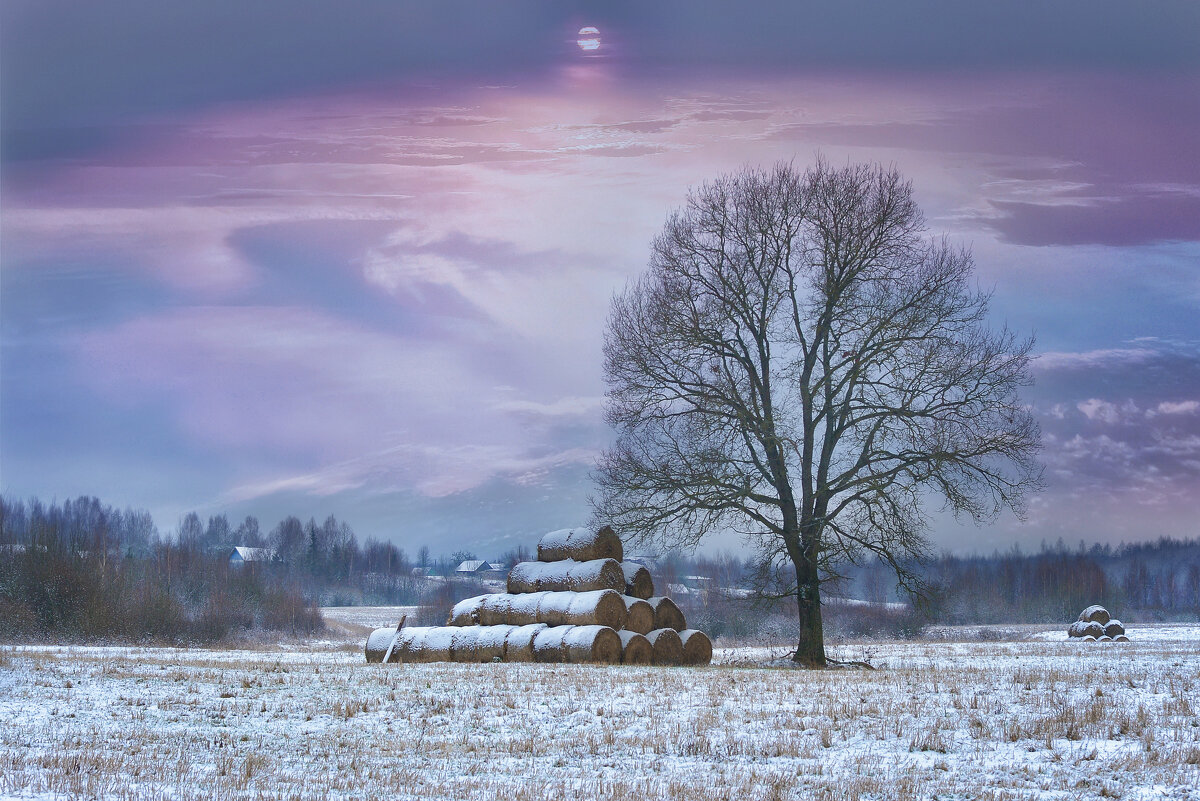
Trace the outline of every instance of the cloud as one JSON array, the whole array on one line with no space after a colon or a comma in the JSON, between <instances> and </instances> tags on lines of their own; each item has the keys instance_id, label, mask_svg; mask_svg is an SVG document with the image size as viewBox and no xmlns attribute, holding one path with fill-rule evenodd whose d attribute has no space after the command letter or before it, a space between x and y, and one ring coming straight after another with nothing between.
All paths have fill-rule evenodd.
<instances>
[{"instance_id":1,"label":"cloud","mask_svg":"<svg viewBox=\"0 0 1200 801\"><path fill-rule=\"evenodd\" d=\"M1147 412L1148 415L1156 414L1167 415L1187 415L1196 414L1200 409L1200 401L1191 400L1177 402L1167 401L1160 402L1155 409Z\"/></svg>"},{"instance_id":2,"label":"cloud","mask_svg":"<svg viewBox=\"0 0 1200 801\"><path fill-rule=\"evenodd\" d=\"M1114 404L1097 399L1089 399L1077 404L1077 408L1089 419L1115 425L1120 418L1117 408Z\"/></svg>"},{"instance_id":3,"label":"cloud","mask_svg":"<svg viewBox=\"0 0 1200 801\"><path fill-rule=\"evenodd\" d=\"M1148 348L1113 348L1111 349L1100 349L1078 352L1046 352L1037 354L1033 362L1033 368L1040 371L1063 370L1078 370L1121 367L1146 363L1159 355L1158 351Z\"/></svg>"}]
</instances>

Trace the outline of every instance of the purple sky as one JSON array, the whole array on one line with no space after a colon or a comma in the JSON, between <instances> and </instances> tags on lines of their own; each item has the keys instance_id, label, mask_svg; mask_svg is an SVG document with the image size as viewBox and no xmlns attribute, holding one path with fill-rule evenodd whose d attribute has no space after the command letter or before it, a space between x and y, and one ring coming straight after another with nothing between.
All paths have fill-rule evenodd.
<instances>
[{"instance_id":1,"label":"purple sky","mask_svg":"<svg viewBox=\"0 0 1200 801\"><path fill-rule=\"evenodd\" d=\"M0 30L4 141L0 229L0 492L49 499L92 493L113 504L150 508L165 531L185 512L256 514L270 527L282 514L338 515L363 535L446 551L466 545L486 556L587 518L588 470L612 434L603 426L600 344L609 297L645 265L649 241L690 186L747 163L872 160L895 164L910 177L933 230L974 248L980 283L995 289L994 322L1038 334L1037 385L1026 393L1043 423L1048 486L1024 525L1008 517L985 529L938 519L935 544L964 552L1063 539L1113 542L1200 534L1200 5L1183 3L1047 3L1032 20L1011 5L863 2L802 9L790 1L736 12L714 3L277 3L84 3L6 2ZM593 58L573 46L575 30L595 24L605 43Z\"/></svg>"}]
</instances>

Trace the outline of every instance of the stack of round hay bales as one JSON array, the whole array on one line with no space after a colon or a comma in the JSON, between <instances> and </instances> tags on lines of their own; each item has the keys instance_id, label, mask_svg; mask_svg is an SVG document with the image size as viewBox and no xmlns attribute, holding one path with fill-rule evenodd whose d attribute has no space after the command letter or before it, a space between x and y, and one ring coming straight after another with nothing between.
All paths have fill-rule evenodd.
<instances>
[{"instance_id":1,"label":"stack of round hay bales","mask_svg":"<svg viewBox=\"0 0 1200 801\"><path fill-rule=\"evenodd\" d=\"M1129 642L1124 626L1121 621L1113 619L1108 611L1103 606L1093 605L1082 611L1077 620L1068 627L1068 637L1077 638L1085 642Z\"/></svg>"},{"instance_id":2,"label":"stack of round hay bales","mask_svg":"<svg viewBox=\"0 0 1200 801\"><path fill-rule=\"evenodd\" d=\"M478 662L496 661L585 662L674 665L710 663L713 650L709 638L698 630L688 630L681 610L668 597L655 597L652 578L644 566L623 561L623 544L611 527L568 529L547 533L538 544L538 561L515 564L507 580L507 592L482 595L460 601L451 611L447 626L376 630L367 638L366 661L439 661Z\"/></svg>"}]
</instances>

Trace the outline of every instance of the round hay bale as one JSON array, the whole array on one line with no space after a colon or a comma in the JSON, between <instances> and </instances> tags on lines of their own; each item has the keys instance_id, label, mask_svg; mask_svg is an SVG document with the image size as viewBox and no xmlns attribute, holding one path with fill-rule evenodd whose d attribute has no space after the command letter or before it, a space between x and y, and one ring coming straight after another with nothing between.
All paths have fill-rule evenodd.
<instances>
[{"instance_id":1,"label":"round hay bale","mask_svg":"<svg viewBox=\"0 0 1200 801\"><path fill-rule=\"evenodd\" d=\"M539 608L544 598L552 593L544 592L537 592L526 594L515 595L509 594L496 594L484 603L480 611L480 622L492 625L506 625L522 626L544 622L539 619Z\"/></svg>"},{"instance_id":2,"label":"round hay bale","mask_svg":"<svg viewBox=\"0 0 1200 801\"><path fill-rule=\"evenodd\" d=\"M617 632L622 644L621 664L630 664L648 665L652 663L653 647L643 634L633 631L623 630Z\"/></svg>"},{"instance_id":3,"label":"round hay bale","mask_svg":"<svg viewBox=\"0 0 1200 801\"><path fill-rule=\"evenodd\" d=\"M534 662L534 643L536 636L548 627L544 624L539 623L514 627L505 638L505 652L504 659L508 662Z\"/></svg>"},{"instance_id":4,"label":"round hay bale","mask_svg":"<svg viewBox=\"0 0 1200 801\"><path fill-rule=\"evenodd\" d=\"M537 557L539 562L553 562L563 560L588 561L602 559L614 559L619 563L623 558L623 548L620 538L610 526L604 526L598 529L580 528L559 530L548 533L542 537L537 546Z\"/></svg>"},{"instance_id":5,"label":"round hay bale","mask_svg":"<svg viewBox=\"0 0 1200 801\"><path fill-rule=\"evenodd\" d=\"M1089 634L1082 637L1080 641L1087 642L1096 642L1097 638L1093 635Z\"/></svg>"},{"instance_id":6,"label":"round hay bale","mask_svg":"<svg viewBox=\"0 0 1200 801\"><path fill-rule=\"evenodd\" d=\"M1082 637L1087 633L1086 630L1088 623L1081 621L1075 621L1069 626L1068 631L1069 637Z\"/></svg>"},{"instance_id":7,"label":"round hay bale","mask_svg":"<svg viewBox=\"0 0 1200 801\"><path fill-rule=\"evenodd\" d=\"M584 592L610 589L622 593L625 586L624 575L618 561L611 559L584 561L564 560L546 563L538 562L522 562L514 566L508 577L507 589L510 594L529 593L540 591L573 592Z\"/></svg>"},{"instance_id":8,"label":"round hay bale","mask_svg":"<svg viewBox=\"0 0 1200 801\"><path fill-rule=\"evenodd\" d=\"M645 600L628 596L623 596L627 612L624 628L630 631L645 635L655 628L655 619L654 608Z\"/></svg>"},{"instance_id":9,"label":"round hay bale","mask_svg":"<svg viewBox=\"0 0 1200 801\"><path fill-rule=\"evenodd\" d=\"M566 661L564 650L564 636L572 627L564 626L548 627L537 633L533 641L533 657L535 662L544 663L558 663Z\"/></svg>"},{"instance_id":10,"label":"round hay bale","mask_svg":"<svg viewBox=\"0 0 1200 801\"><path fill-rule=\"evenodd\" d=\"M645 635L652 647L652 665L681 665L683 658L683 647L678 632L672 628L658 628Z\"/></svg>"},{"instance_id":11,"label":"round hay bale","mask_svg":"<svg viewBox=\"0 0 1200 801\"><path fill-rule=\"evenodd\" d=\"M680 632L687 628L684 617L680 609L671 599L664 596L656 596L646 600L654 610L654 629L670 628Z\"/></svg>"},{"instance_id":12,"label":"round hay bale","mask_svg":"<svg viewBox=\"0 0 1200 801\"><path fill-rule=\"evenodd\" d=\"M516 627L509 625L495 625L493 626L482 626L478 628L475 650L476 659L480 662L506 661L506 642L509 635Z\"/></svg>"},{"instance_id":13,"label":"round hay bale","mask_svg":"<svg viewBox=\"0 0 1200 801\"><path fill-rule=\"evenodd\" d=\"M387 627L373 630L367 637L365 645L365 658L368 663L380 663L396 632L396 627Z\"/></svg>"},{"instance_id":14,"label":"round hay bale","mask_svg":"<svg viewBox=\"0 0 1200 801\"><path fill-rule=\"evenodd\" d=\"M416 662L434 662L453 661L454 635L464 630L459 627L428 627L418 639L415 635L409 649L412 653Z\"/></svg>"},{"instance_id":15,"label":"round hay bale","mask_svg":"<svg viewBox=\"0 0 1200 801\"><path fill-rule=\"evenodd\" d=\"M1120 634L1112 638L1114 642L1123 642L1125 643L1130 642L1129 638L1124 634Z\"/></svg>"},{"instance_id":16,"label":"round hay bale","mask_svg":"<svg viewBox=\"0 0 1200 801\"><path fill-rule=\"evenodd\" d=\"M622 562L621 566L625 579L625 595L647 600L654 595L653 581L648 569L641 565L633 562Z\"/></svg>"},{"instance_id":17,"label":"round hay bale","mask_svg":"<svg viewBox=\"0 0 1200 801\"><path fill-rule=\"evenodd\" d=\"M452 609L447 621L447 626L468 626L480 624L480 609L488 595L482 595L465 599L457 603Z\"/></svg>"},{"instance_id":18,"label":"round hay bale","mask_svg":"<svg viewBox=\"0 0 1200 801\"><path fill-rule=\"evenodd\" d=\"M468 606L466 601L456 607L456 619L467 619L469 610L478 620L480 625L527 625L535 623L545 623L550 626L569 625L603 625L618 629L624 625L627 611L621 595L613 589L584 592L542 592L519 594L498 593L480 596Z\"/></svg>"},{"instance_id":19,"label":"round hay bale","mask_svg":"<svg viewBox=\"0 0 1200 801\"><path fill-rule=\"evenodd\" d=\"M422 645L424 637L430 627L413 627L403 629L394 649L391 661L408 663L424 661L422 657Z\"/></svg>"},{"instance_id":20,"label":"round hay bale","mask_svg":"<svg viewBox=\"0 0 1200 801\"><path fill-rule=\"evenodd\" d=\"M594 625L619 630L625 625L628 613L626 605L621 594L612 589L574 594L567 611L567 622L576 625Z\"/></svg>"},{"instance_id":21,"label":"round hay bale","mask_svg":"<svg viewBox=\"0 0 1200 801\"><path fill-rule=\"evenodd\" d=\"M451 639L451 661L458 662L477 662L477 648L478 634L480 627L476 626L468 626L464 627L455 627Z\"/></svg>"},{"instance_id":22,"label":"round hay bale","mask_svg":"<svg viewBox=\"0 0 1200 801\"><path fill-rule=\"evenodd\" d=\"M1097 622L1090 622L1085 624L1083 636L1090 636L1097 639L1105 634L1103 625Z\"/></svg>"},{"instance_id":23,"label":"round hay bale","mask_svg":"<svg viewBox=\"0 0 1200 801\"><path fill-rule=\"evenodd\" d=\"M1086 607L1077 620L1090 623L1094 622L1102 625L1106 624L1110 621L1111 617L1109 613L1104 607L1097 605Z\"/></svg>"},{"instance_id":24,"label":"round hay bale","mask_svg":"<svg viewBox=\"0 0 1200 801\"><path fill-rule=\"evenodd\" d=\"M1111 642L1112 638L1106 635L1104 635L1098 638L1097 637L1097 642Z\"/></svg>"},{"instance_id":25,"label":"round hay bale","mask_svg":"<svg viewBox=\"0 0 1200 801\"><path fill-rule=\"evenodd\" d=\"M563 651L564 661L572 663L590 663L619 664L622 654L622 642L616 631L609 627L596 625L571 626L563 636Z\"/></svg>"},{"instance_id":26,"label":"round hay bale","mask_svg":"<svg viewBox=\"0 0 1200 801\"><path fill-rule=\"evenodd\" d=\"M1113 619L1103 626L1105 635L1115 638L1118 635L1125 634L1125 630L1121 621Z\"/></svg>"},{"instance_id":27,"label":"round hay bale","mask_svg":"<svg viewBox=\"0 0 1200 801\"><path fill-rule=\"evenodd\" d=\"M678 633L682 644L682 663L686 665L707 665L711 663L712 655L712 645L710 639L701 631L693 629L687 629Z\"/></svg>"}]
</instances>

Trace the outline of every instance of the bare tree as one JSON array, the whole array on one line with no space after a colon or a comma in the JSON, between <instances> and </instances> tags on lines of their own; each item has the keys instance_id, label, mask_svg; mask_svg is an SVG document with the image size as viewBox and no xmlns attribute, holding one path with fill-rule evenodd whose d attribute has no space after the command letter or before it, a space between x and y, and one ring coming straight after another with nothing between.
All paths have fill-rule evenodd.
<instances>
[{"instance_id":1,"label":"bare tree","mask_svg":"<svg viewBox=\"0 0 1200 801\"><path fill-rule=\"evenodd\" d=\"M1023 497L1040 483L1039 428L1016 394L1028 382L1031 341L986 326L989 294L971 288L972 254L928 235L909 183L895 170L867 164L835 168L822 161L802 174L787 163L770 170L746 169L695 189L653 243L649 269L613 301L606 333L607 418L620 435L598 464L594 520L612 523L635 541L694 547L710 532L737 532L756 548L766 573L787 578L773 592L797 597L800 636L794 661L817 667L825 664L819 585L835 565L876 555L892 567L903 584L914 585L909 563L927 553L928 502L940 499L948 510L978 521L992 520L1006 507L1021 515Z\"/></svg>"}]
</instances>

